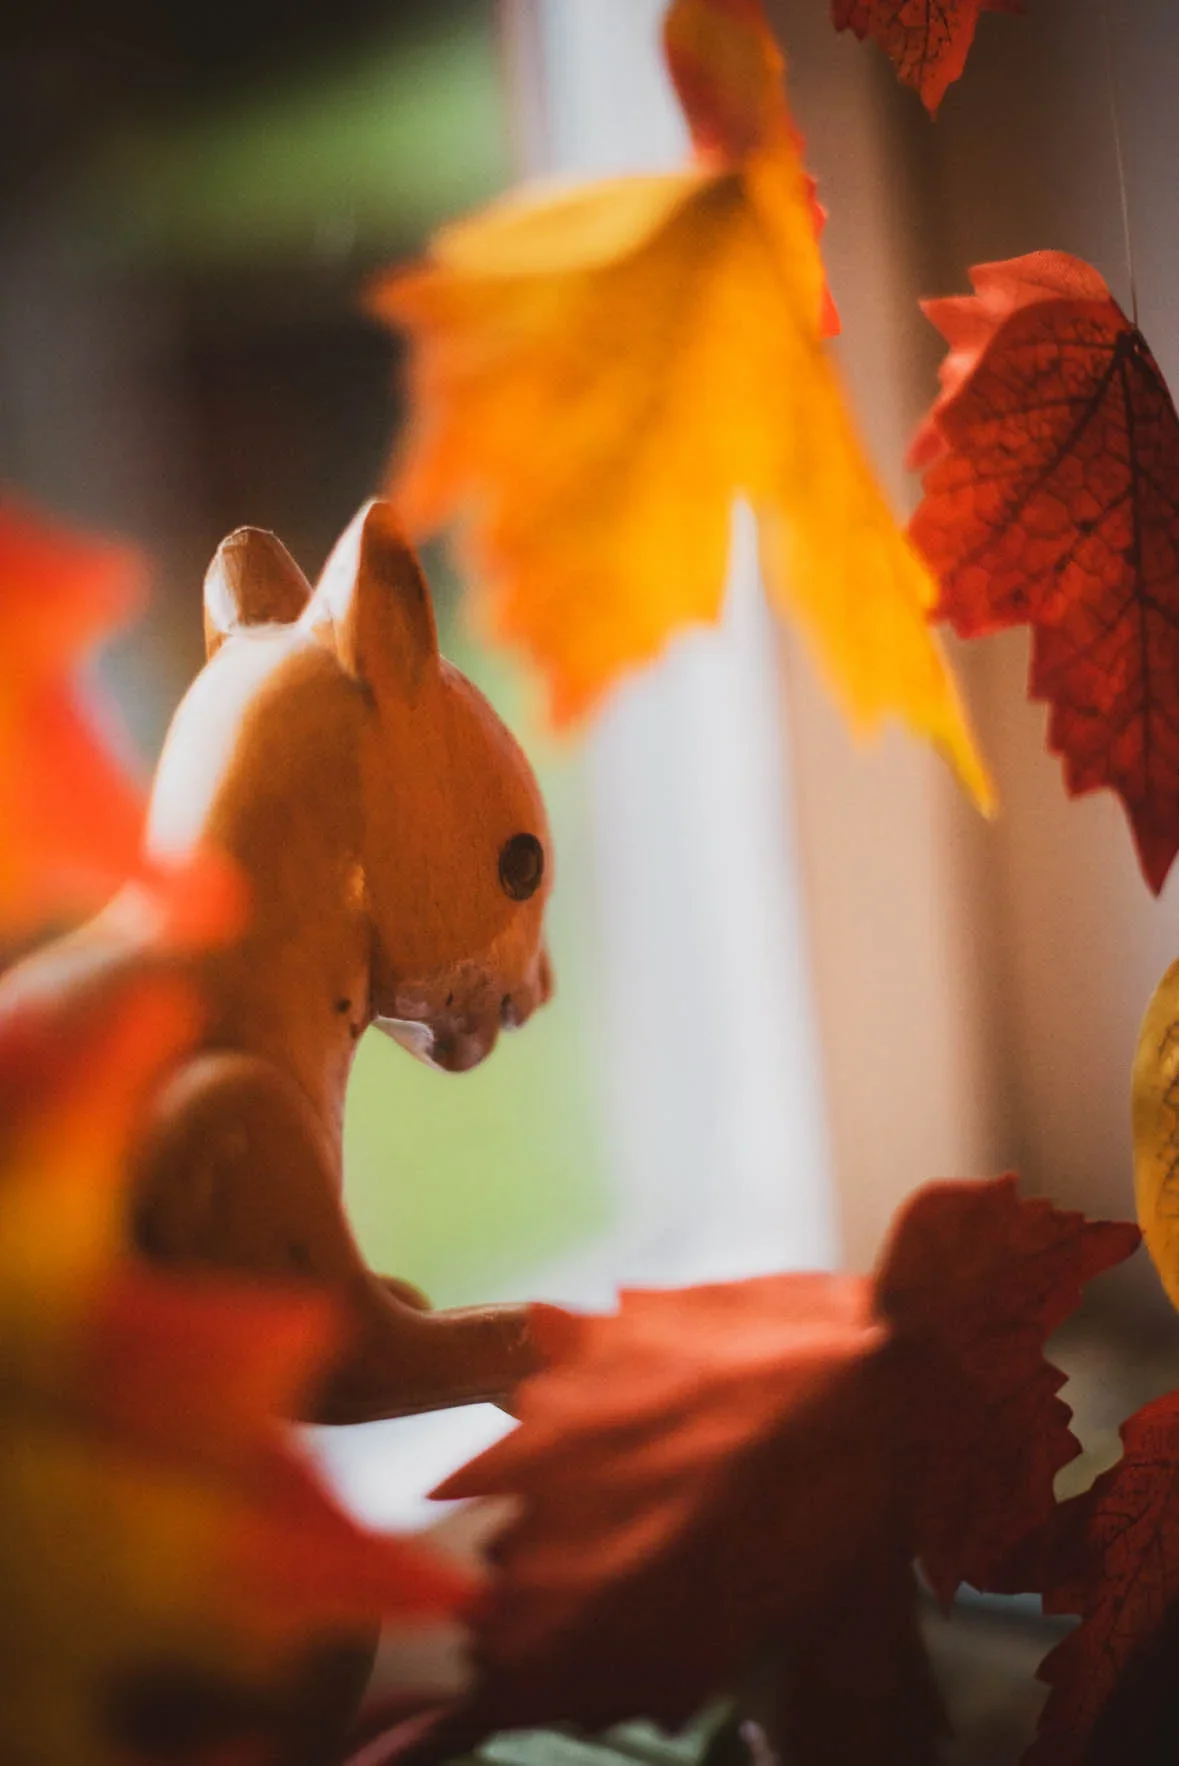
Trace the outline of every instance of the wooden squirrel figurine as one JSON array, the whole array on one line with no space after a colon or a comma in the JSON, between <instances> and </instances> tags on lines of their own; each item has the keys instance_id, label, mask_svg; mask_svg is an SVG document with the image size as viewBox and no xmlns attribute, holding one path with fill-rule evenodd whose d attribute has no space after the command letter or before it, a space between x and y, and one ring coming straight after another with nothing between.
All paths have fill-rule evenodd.
<instances>
[{"instance_id":1,"label":"wooden squirrel figurine","mask_svg":"<svg viewBox=\"0 0 1179 1766\"><path fill-rule=\"evenodd\" d=\"M342 1137L345 1091L357 1039L374 1022L441 1069L464 1072L490 1052L501 1029L520 1026L552 991L541 923L552 877L544 803L527 760L485 698L439 654L429 591L387 503L363 508L337 545L314 592L275 536L247 527L223 541L203 589L208 662L176 712L158 768L145 833L148 856L176 858L205 843L228 853L249 885L250 919L240 942L192 960L208 1012L202 1046L165 1081L146 1122L137 1155L135 1233L144 1252L163 1262L314 1281L339 1295L355 1324L354 1339L312 1407L315 1420L348 1423L506 1395L533 1364L524 1308L488 1306L432 1313L416 1291L368 1270L342 1210ZM76 1018L145 955L119 897L93 922L19 965L0 987L0 1013L30 999Z\"/></svg>"}]
</instances>

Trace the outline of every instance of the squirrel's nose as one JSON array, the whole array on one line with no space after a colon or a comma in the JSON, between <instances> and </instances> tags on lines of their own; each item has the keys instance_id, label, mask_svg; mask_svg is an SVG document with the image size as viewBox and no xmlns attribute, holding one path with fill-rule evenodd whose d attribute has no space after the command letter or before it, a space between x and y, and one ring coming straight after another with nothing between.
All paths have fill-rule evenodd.
<instances>
[{"instance_id":1,"label":"squirrel's nose","mask_svg":"<svg viewBox=\"0 0 1179 1766\"><path fill-rule=\"evenodd\" d=\"M494 1023L485 1027L458 1028L440 1033L435 1039L428 1058L431 1064L448 1072L459 1073L469 1071L481 1063L494 1048L499 1028Z\"/></svg>"}]
</instances>

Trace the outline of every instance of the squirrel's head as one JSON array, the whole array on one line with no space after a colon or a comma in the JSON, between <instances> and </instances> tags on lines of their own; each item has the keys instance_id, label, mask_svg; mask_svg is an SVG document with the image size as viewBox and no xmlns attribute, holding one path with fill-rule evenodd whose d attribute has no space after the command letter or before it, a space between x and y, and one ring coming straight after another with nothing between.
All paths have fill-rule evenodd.
<instances>
[{"instance_id":1,"label":"squirrel's head","mask_svg":"<svg viewBox=\"0 0 1179 1766\"><path fill-rule=\"evenodd\" d=\"M359 805L358 903L371 928L370 1004L374 1021L422 1058L449 1071L467 1071L490 1052L500 1029L520 1026L551 993L551 975L543 938L543 915L552 880L551 838L536 778L517 742L480 692L440 654L429 591L390 505L377 501L362 509L337 544L313 593L278 542L266 535L273 568L251 570L262 621L296 624L333 654L355 692ZM211 650L245 615L239 591L223 617L206 589L206 628Z\"/></svg>"}]
</instances>

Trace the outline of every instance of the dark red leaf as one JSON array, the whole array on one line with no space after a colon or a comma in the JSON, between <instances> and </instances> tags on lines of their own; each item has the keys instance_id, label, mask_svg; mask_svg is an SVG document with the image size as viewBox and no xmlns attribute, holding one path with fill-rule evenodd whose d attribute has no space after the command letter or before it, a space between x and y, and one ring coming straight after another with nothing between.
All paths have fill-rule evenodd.
<instances>
[{"instance_id":1,"label":"dark red leaf","mask_svg":"<svg viewBox=\"0 0 1179 1766\"><path fill-rule=\"evenodd\" d=\"M1081 1615L1082 1623L1049 1655L1039 1671L1052 1690L1041 1720L1039 1737L1026 1758L1026 1766L1104 1766L1110 1762L1162 1758L1146 1749L1157 1740L1157 1723L1174 1720L1175 1654L1162 1646L1175 1641L1179 1578L1179 1393L1173 1392L1142 1409L1122 1427L1124 1457L1086 1493L1062 1504L1046 1559L1043 1589L1045 1612ZM1112 1722L1115 1697L1120 1715Z\"/></svg>"},{"instance_id":2,"label":"dark red leaf","mask_svg":"<svg viewBox=\"0 0 1179 1766\"><path fill-rule=\"evenodd\" d=\"M1010 1177L989 1184L937 1184L918 1194L901 1218L874 1285L834 1276L787 1276L694 1290L623 1295L617 1316L583 1318L537 1307L534 1328L551 1364L520 1391L521 1428L448 1482L440 1496L515 1496L524 1510L497 1543L498 1574L476 1619L479 1682L471 1698L450 1715L392 1736L367 1759L438 1759L495 1730L571 1719L597 1727L636 1715L675 1725L740 1678L759 1649L778 1651L779 1737L798 1766L844 1759L930 1761L943 1720L915 1623L911 1562L920 1554L944 1599L965 1575L979 1582L1025 1531L1051 1513L1053 1472L1077 1450L1057 1393L1062 1376L1043 1359L1044 1336L1075 1306L1085 1281L1135 1248L1137 1228L1089 1224L1042 1201L1020 1201Z\"/></svg>"},{"instance_id":3,"label":"dark red leaf","mask_svg":"<svg viewBox=\"0 0 1179 1766\"><path fill-rule=\"evenodd\" d=\"M907 1553L894 1543L858 1569L852 1584L835 1590L825 1607L817 1610L789 1661L782 1737L786 1759L814 1766L898 1766L935 1766L942 1756L939 1743L949 1726L918 1626L913 1573Z\"/></svg>"},{"instance_id":4,"label":"dark red leaf","mask_svg":"<svg viewBox=\"0 0 1179 1766\"><path fill-rule=\"evenodd\" d=\"M936 112L949 86L962 75L981 12L1020 13L1022 0L832 0L832 16L837 30L852 29L860 40L870 35L895 64L899 80L916 90L931 113Z\"/></svg>"},{"instance_id":5,"label":"dark red leaf","mask_svg":"<svg viewBox=\"0 0 1179 1766\"><path fill-rule=\"evenodd\" d=\"M579 1341L570 1361L535 1377L520 1393L521 1428L441 1487L440 1495L511 1494L524 1496L527 1509L497 1545L500 1573L478 1626L483 1687L445 1735L445 1745L495 1729L573 1718L595 1727L638 1715L676 1726L691 1716L768 1635L801 1636L833 1579L846 1580L872 1541L883 1499L871 1487L888 1479L885 1465L860 1451L871 1399L851 1400L881 1335L871 1321L868 1283L835 1277L777 1278L687 1291L624 1293L617 1316L580 1320Z\"/></svg>"},{"instance_id":6,"label":"dark red leaf","mask_svg":"<svg viewBox=\"0 0 1179 1766\"><path fill-rule=\"evenodd\" d=\"M950 342L941 395L913 446L912 461L928 470L911 534L942 582L938 614L968 638L1024 622L1033 629L1030 692L1051 704L1047 743L1064 758L1066 786L1073 795L1108 786L1126 806L1145 878L1157 894L1179 849L1179 421L1166 383L1140 332L1125 318L1095 270L1063 253L1046 252L972 270L976 295L925 303L925 311Z\"/></svg>"},{"instance_id":7,"label":"dark red leaf","mask_svg":"<svg viewBox=\"0 0 1179 1766\"><path fill-rule=\"evenodd\" d=\"M940 1599L947 1603L962 1580L984 1589L1018 1543L1054 1513L1054 1475L1079 1452L1067 1406L1056 1396L1065 1377L1043 1357L1046 1338L1077 1308L1088 1281L1128 1257L1140 1242L1136 1225L1091 1221L1042 1199L1020 1200L1013 1175L990 1182L931 1185L918 1192L901 1215L878 1270L878 1304L893 1333L893 1350L906 1396L903 1409L914 1437L912 1457L913 1544Z\"/></svg>"}]
</instances>

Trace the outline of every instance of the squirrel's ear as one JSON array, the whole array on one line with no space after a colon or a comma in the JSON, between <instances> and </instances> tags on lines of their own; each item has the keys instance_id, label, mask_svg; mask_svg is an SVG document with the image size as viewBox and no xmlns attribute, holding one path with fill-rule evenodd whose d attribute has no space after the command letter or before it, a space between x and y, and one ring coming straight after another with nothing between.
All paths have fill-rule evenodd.
<instances>
[{"instance_id":1,"label":"squirrel's ear","mask_svg":"<svg viewBox=\"0 0 1179 1766\"><path fill-rule=\"evenodd\" d=\"M390 504L376 499L362 508L333 549L316 590L310 618L316 630L331 642L345 671L366 684L378 699L389 696L414 700L426 675L438 665L438 642L430 594L414 553Z\"/></svg>"},{"instance_id":2,"label":"squirrel's ear","mask_svg":"<svg viewBox=\"0 0 1179 1766\"><path fill-rule=\"evenodd\" d=\"M296 563L276 536L264 530L244 526L227 537L218 548L204 581L204 621L207 656L212 657L225 639L239 628L267 623L291 623L300 617L311 595L310 587Z\"/></svg>"}]
</instances>

